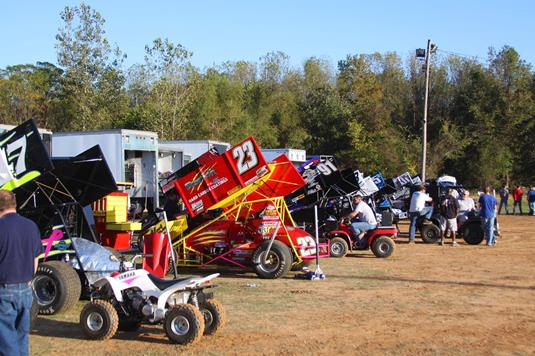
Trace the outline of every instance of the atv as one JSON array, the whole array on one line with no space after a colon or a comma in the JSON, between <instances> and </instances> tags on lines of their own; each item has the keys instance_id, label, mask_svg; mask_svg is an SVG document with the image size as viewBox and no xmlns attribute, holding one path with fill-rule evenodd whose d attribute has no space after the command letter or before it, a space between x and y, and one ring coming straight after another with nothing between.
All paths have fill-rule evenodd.
<instances>
[{"instance_id":1,"label":"atv","mask_svg":"<svg viewBox=\"0 0 535 356\"><path fill-rule=\"evenodd\" d=\"M203 335L211 335L221 330L225 322L225 313L221 304L213 298L212 293L205 293L206 289L216 287L207 283L220 274L214 274L204 277L191 276L168 280L159 278L142 269L133 269L133 261L137 256L130 262L125 261L124 257L119 260L109 250L86 240L74 238L73 243L81 257L77 262L86 275L91 287L90 302L85 305L80 314L80 327L87 338L98 340L105 340L113 337L117 331L136 331L143 323L152 324L161 323L171 342L185 345L199 341ZM109 275L101 276L112 270L116 270Z\"/></svg>"},{"instance_id":2,"label":"atv","mask_svg":"<svg viewBox=\"0 0 535 356\"><path fill-rule=\"evenodd\" d=\"M348 222L343 221L337 222L335 218L331 216L326 223L331 225L331 227L326 227L327 232L323 235L329 240L330 252L330 257L344 257L349 251L364 250L371 250L376 257L383 258L391 257L395 249L395 242L394 240L397 236L397 228L393 226L378 226L374 229L366 231L360 238L355 236L351 230Z\"/></svg>"}]
</instances>

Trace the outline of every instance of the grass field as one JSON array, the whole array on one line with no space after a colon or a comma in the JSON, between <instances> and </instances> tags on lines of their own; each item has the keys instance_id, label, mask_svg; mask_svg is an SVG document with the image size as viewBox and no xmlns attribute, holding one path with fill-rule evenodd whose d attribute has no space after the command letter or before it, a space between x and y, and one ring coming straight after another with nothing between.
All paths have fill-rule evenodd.
<instances>
[{"instance_id":1,"label":"grass field","mask_svg":"<svg viewBox=\"0 0 535 356\"><path fill-rule=\"evenodd\" d=\"M376 354L399 355L428 354L447 355L470 354L507 354L526 355L535 353L535 260L532 252L535 248L535 217L502 216L500 220L503 235L495 247L461 245L457 247L422 244L408 245L405 233L398 239L394 256L388 259L377 259L368 251L342 258L322 260L322 267L328 278L323 281L294 280L293 275L277 280L260 280L251 273L226 272L216 282L215 296L226 307L228 323L220 334L202 339L200 343L186 347L173 345L168 342L160 326L146 326L136 333L118 333L115 338L104 342L84 340L78 325L78 316L84 302L79 302L77 309L62 315L40 318L30 338L32 354L118 355L131 354L141 355L200 354L204 355L249 354L275 355L282 354ZM193 271L202 274L212 271Z\"/></svg>"}]
</instances>

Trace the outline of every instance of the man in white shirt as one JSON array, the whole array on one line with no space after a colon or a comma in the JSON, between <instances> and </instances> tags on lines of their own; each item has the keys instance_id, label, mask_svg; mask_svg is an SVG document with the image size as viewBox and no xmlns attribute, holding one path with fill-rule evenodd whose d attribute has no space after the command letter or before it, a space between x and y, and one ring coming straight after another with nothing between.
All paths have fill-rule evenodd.
<instances>
[{"instance_id":1,"label":"man in white shirt","mask_svg":"<svg viewBox=\"0 0 535 356\"><path fill-rule=\"evenodd\" d=\"M432 198L427 194L425 192L425 185L420 185L417 191L412 194L409 211L410 222L409 235L409 243L413 243L415 238L416 228L416 223L418 219L424 215L426 219L430 219L433 213L433 206L425 206L426 202L432 202Z\"/></svg>"},{"instance_id":2,"label":"man in white shirt","mask_svg":"<svg viewBox=\"0 0 535 356\"><path fill-rule=\"evenodd\" d=\"M363 201L362 195L358 194L353 197L354 210L346 217L351 219L351 225L350 227L355 237L361 238L363 236L358 236L369 230L375 229L377 225L377 222L374 211Z\"/></svg>"},{"instance_id":3,"label":"man in white shirt","mask_svg":"<svg viewBox=\"0 0 535 356\"><path fill-rule=\"evenodd\" d=\"M459 199L460 210L458 218L458 224L459 226L463 224L468 220L468 216L470 212L475 211L475 204L474 200L470 197L470 193L468 190L464 190L463 197L462 199Z\"/></svg>"}]
</instances>

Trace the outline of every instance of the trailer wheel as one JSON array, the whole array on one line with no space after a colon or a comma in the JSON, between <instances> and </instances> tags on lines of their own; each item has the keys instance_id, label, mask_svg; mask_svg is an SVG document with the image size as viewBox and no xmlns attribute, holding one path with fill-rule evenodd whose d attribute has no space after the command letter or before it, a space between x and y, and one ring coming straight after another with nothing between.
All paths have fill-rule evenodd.
<instances>
[{"instance_id":1,"label":"trailer wheel","mask_svg":"<svg viewBox=\"0 0 535 356\"><path fill-rule=\"evenodd\" d=\"M223 328L226 321L226 317L225 312L222 305L216 300L210 299L200 305L199 308L204 318L205 327L204 331L204 335L210 335L214 334L219 331Z\"/></svg>"},{"instance_id":2,"label":"trailer wheel","mask_svg":"<svg viewBox=\"0 0 535 356\"><path fill-rule=\"evenodd\" d=\"M171 342L185 345L194 343L200 340L205 329L204 318L200 310L191 305L185 304L181 304L169 310L166 314L164 321L164 329Z\"/></svg>"},{"instance_id":3,"label":"trailer wheel","mask_svg":"<svg viewBox=\"0 0 535 356\"><path fill-rule=\"evenodd\" d=\"M80 314L80 325L84 334L90 339L101 340L111 339L117 331L119 323L119 318L116 310L109 302L102 300L93 300L85 305Z\"/></svg>"},{"instance_id":4,"label":"trailer wheel","mask_svg":"<svg viewBox=\"0 0 535 356\"><path fill-rule=\"evenodd\" d=\"M349 249L347 243L343 238L339 237L335 237L335 238L330 239L329 243L330 251L330 256L333 257L343 257L347 255Z\"/></svg>"},{"instance_id":5,"label":"trailer wheel","mask_svg":"<svg viewBox=\"0 0 535 356\"><path fill-rule=\"evenodd\" d=\"M50 261L39 264L35 275L33 279L34 296L39 308L39 313L49 315L65 311L71 308L76 304L80 297L81 291L81 284L80 279L76 271L70 266L60 261Z\"/></svg>"},{"instance_id":6,"label":"trailer wheel","mask_svg":"<svg viewBox=\"0 0 535 356\"><path fill-rule=\"evenodd\" d=\"M479 244L483 241L484 237L484 232L482 228L480 223L476 222L466 222L467 226L463 228L463 238L465 242L471 245L475 245Z\"/></svg>"},{"instance_id":7,"label":"trailer wheel","mask_svg":"<svg viewBox=\"0 0 535 356\"><path fill-rule=\"evenodd\" d=\"M381 258L386 258L392 255L395 249L395 242L391 238L383 236L379 236L373 240L371 245L371 249L375 256Z\"/></svg>"},{"instance_id":8,"label":"trailer wheel","mask_svg":"<svg viewBox=\"0 0 535 356\"><path fill-rule=\"evenodd\" d=\"M266 241L256 248L252 256L252 260L254 264L254 270L259 277L265 279L274 279L279 278L288 273L292 265L292 257L290 249L282 242L274 240L272 246L266 259L265 256L269 245L269 241Z\"/></svg>"},{"instance_id":9,"label":"trailer wheel","mask_svg":"<svg viewBox=\"0 0 535 356\"><path fill-rule=\"evenodd\" d=\"M423 224L420 230L422 240L427 243L437 243L441 237L441 231L439 227L434 224L430 223L428 224Z\"/></svg>"}]
</instances>

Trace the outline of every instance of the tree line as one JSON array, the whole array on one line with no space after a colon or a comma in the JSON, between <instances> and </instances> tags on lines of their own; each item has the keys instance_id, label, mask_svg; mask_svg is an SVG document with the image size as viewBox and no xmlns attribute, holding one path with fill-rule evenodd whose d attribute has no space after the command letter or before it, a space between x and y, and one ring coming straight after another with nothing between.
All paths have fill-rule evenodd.
<instances>
[{"instance_id":1,"label":"tree line","mask_svg":"<svg viewBox=\"0 0 535 356\"><path fill-rule=\"evenodd\" d=\"M191 64L192 53L182 46L167 39L158 38L146 45L144 62L125 69L126 55L106 38L104 17L86 3L66 8L61 13L61 25L56 36L57 64L41 62L8 66L0 70L0 123L17 124L29 119L54 132L122 128L155 131L163 139L212 139L235 143L250 135L254 136L262 147L304 148L309 153L334 155L340 163L369 173L380 171L387 177L408 171L415 175L420 169L425 68L421 62L412 56L404 58L395 52L348 55L334 64L322 58L310 57L298 68L290 66L288 56L282 52L269 52L257 61L235 61L200 69ZM512 47L505 46L498 50L490 49L486 63L462 56L437 53L431 63L428 124L428 177L451 174L470 187L507 182L531 185L535 180L535 71Z\"/></svg>"}]
</instances>

